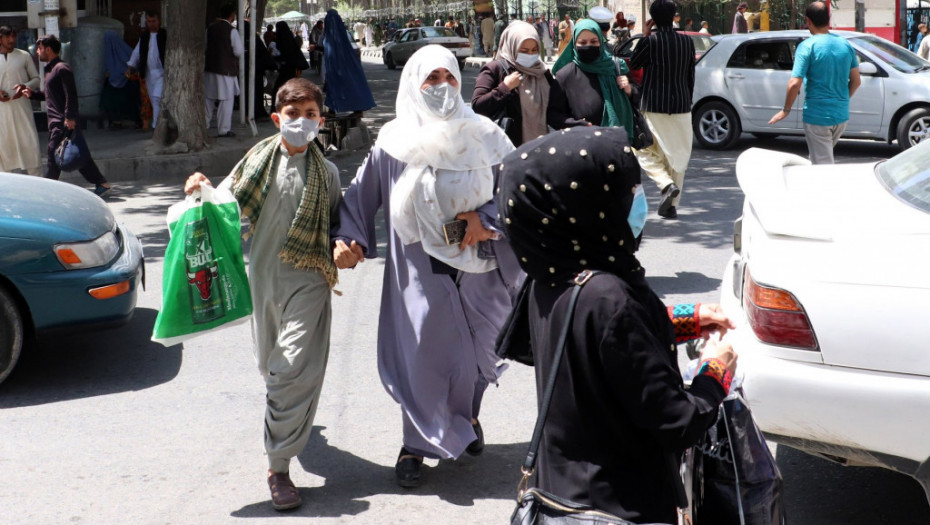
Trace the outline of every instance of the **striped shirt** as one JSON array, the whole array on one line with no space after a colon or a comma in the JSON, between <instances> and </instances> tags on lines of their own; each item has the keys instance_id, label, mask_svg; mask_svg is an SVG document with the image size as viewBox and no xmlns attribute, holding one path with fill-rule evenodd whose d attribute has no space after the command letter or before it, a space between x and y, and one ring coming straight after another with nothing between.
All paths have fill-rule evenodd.
<instances>
[{"instance_id":1,"label":"striped shirt","mask_svg":"<svg viewBox=\"0 0 930 525\"><path fill-rule=\"evenodd\" d=\"M631 69L644 68L641 111L671 114L690 113L691 109L694 84L695 58L695 48L691 37L680 34L670 27L660 27L647 37L643 38L635 49L631 58Z\"/></svg>"}]
</instances>

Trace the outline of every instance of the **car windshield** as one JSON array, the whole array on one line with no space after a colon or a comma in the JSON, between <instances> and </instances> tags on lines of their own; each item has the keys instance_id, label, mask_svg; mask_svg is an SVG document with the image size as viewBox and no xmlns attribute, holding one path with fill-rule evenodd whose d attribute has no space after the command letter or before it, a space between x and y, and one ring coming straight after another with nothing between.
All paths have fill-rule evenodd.
<instances>
[{"instance_id":1,"label":"car windshield","mask_svg":"<svg viewBox=\"0 0 930 525\"><path fill-rule=\"evenodd\" d=\"M712 47L717 43L709 37L703 36L691 35L695 48L696 54L701 54L705 53Z\"/></svg>"},{"instance_id":2,"label":"car windshield","mask_svg":"<svg viewBox=\"0 0 930 525\"><path fill-rule=\"evenodd\" d=\"M437 27L427 27L421 28L421 32L424 37L432 38L437 37L455 37L457 36L452 29L447 28L443 27Z\"/></svg>"},{"instance_id":3,"label":"car windshield","mask_svg":"<svg viewBox=\"0 0 930 525\"><path fill-rule=\"evenodd\" d=\"M884 39L869 35L851 38L850 41L853 45L881 59L890 66L899 71L905 73L912 73L929 69L930 63L922 59L917 55L894 43Z\"/></svg>"},{"instance_id":4,"label":"car windshield","mask_svg":"<svg viewBox=\"0 0 930 525\"><path fill-rule=\"evenodd\" d=\"M930 141L926 141L901 153L877 166L876 172L879 178L892 194L912 206L926 212L930 212Z\"/></svg>"}]
</instances>

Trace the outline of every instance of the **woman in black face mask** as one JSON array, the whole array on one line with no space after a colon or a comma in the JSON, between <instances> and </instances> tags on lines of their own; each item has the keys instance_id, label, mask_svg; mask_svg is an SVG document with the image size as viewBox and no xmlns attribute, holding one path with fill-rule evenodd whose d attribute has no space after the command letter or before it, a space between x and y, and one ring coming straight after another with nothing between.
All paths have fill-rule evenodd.
<instances>
[{"instance_id":1,"label":"woman in black face mask","mask_svg":"<svg viewBox=\"0 0 930 525\"><path fill-rule=\"evenodd\" d=\"M550 94L549 110L551 122L561 128L596 125L603 126L621 126L627 129L628 136L632 136L633 127L632 108L630 101L631 88L627 75L629 71L624 61L613 59L605 47L606 41L597 23L589 18L575 24L572 42L559 57L552 69L556 82Z\"/></svg>"}]
</instances>

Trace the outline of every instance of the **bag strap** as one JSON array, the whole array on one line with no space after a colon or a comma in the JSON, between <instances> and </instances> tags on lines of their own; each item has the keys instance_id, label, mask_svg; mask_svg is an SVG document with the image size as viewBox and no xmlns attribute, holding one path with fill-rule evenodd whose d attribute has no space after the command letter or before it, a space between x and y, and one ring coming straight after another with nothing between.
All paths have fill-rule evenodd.
<instances>
[{"instance_id":1,"label":"bag strap","mask_svg":"<svg viewBox=\"0 0 930 525\"><path fill-rule=\"evenodd\" d=\"M546 421L553 394L555 383L569 335L575 309L582 287L595 275L602 272L594 270L582 270L573 281L574 287L571 294L564 323L561 330L553 359L553 365L548 377L543 397L541 402L537 419L525 461L521 469L523 477L518 487L518 498L522 497L523 492L528 488L529 479L535 471L535 466L538 450L542 435L542 431Z\"/></svg>"}]
</instances>

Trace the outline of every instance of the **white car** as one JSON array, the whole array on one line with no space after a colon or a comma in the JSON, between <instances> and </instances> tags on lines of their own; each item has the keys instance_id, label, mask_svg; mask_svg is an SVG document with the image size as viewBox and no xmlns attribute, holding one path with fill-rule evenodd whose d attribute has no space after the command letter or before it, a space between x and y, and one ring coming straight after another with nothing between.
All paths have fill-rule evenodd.
<instances>
[{"instance_id":1,"label":"white car","mask_svg":"<svg viewBox=\"0 0 930 525\"><path fill-rule=\"evenodd\" d=\"M735 222L734 253L723 276L721 305L739 326L728 334L739 355L739 369L745 374L744 389L761 430L773 441L845 464L886 467L915 477L930 497L930 348L927 336L927 307L930 295L930 140L883 162L816 166L795 155L753 148L743 153L737 161L737 179L746 196L741 218Z\"/></svg>"},{"instance_id":2,"label":"white car","mask_svg":"<svg viewBox=\"0 0 930 525\"><path fill-rule=\"evenodd\" d=\"M696 66L692 113L695 138L702 147L709 149L725 149L735 144L743 131L757 136L803 135L804 88L788 117L775 125L767 123L783 106L798 43L811 36L808 31L793 30L714 36L717 44L707 51ZM853 44L859 59L862 84L850 101L850 117L843 137L896 142L902 150L930 138L930 63L894 43L872 35L847 31L833 31Z\"/></svg>"}]
</instances>

